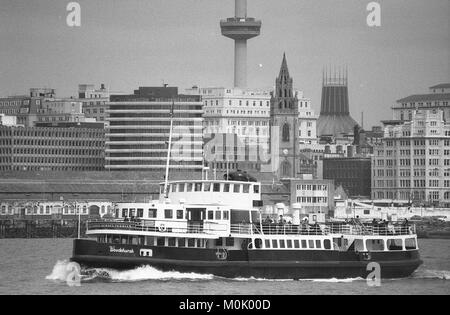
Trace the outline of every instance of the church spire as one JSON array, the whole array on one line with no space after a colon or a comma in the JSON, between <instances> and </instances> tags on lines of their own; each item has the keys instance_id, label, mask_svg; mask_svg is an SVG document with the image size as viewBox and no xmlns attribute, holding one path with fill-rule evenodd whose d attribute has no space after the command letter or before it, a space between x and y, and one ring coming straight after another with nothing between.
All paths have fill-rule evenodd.
<instances>
[{"instance_id":1,"label":"church spire","mask_svg":"<svg viewBox=\"0 0 450 315\"><path fill-rule=\"evenodd\" d=\"M283 56L283 58L280 70L279 77L280 79L284 77L284 78L288 79L290 76L289 77L289 72L287 62L286 55L284 51Z\"/></svg>"}]
</instances>

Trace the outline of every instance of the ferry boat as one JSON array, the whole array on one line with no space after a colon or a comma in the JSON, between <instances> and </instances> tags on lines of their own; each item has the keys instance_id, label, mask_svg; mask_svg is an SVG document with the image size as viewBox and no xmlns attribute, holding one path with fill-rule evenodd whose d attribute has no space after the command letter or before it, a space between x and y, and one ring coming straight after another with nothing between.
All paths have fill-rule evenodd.
<instances>
[{"instance_id":1,"label":"ferry boat","mask_svg":"<svg viewBox=\"0 0 450 315\"><path fill-rule=\"evenodd\" d=\"M169 174L173 119L173 107L172 103L165 182L160 185L160 200L144 203L120 203L115 211L115 218L87 221L86 234L90 238L74 240L72 260L85 267L106 267L118 269L129 269L140 266L149 265L164 271L193 272L231 278L238 277L272 279L352 278L368 276L368 264L375 262L381 266L381 277L388 278L407 277L422 263L420 259L415 226L396 224L386 225L364 224L356 220L349 222L307 222L297 224L273 223L263 219L262 212L261 184L247 174L237 172L234 176L227 173L222 180L168 181Z\"/></svg>"},{"instance_id":2,"label":"ferry boat","mask_svg":"<svg viewBox=\"0 0 450 315\"><path fill-rule=\"evenodd\" d=\"M195 181L173 181L161 184L159 200L143 203L119 203L113 219L105 219L87 222L87 239L75 239L72 260L86 267L107 267L117 269L129 269L140 266L149 265L163 271L193 272L230 278L245 277L272 279L355 278L369 275L368 263L376 262L380 265L382 278L408 277L421 263L414 225L400 223L380 224L367 224L354 220L350 221L306 222L295 224L280 222L271 223L262 215L261 183L227 180L199 180Z\"/></svg>"}]
</instances>

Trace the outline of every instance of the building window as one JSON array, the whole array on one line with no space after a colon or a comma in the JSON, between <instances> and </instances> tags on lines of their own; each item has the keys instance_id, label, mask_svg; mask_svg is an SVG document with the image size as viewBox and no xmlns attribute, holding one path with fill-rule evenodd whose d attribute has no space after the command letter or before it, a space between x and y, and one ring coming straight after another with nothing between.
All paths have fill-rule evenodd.
<instances>
[{"instance_id":1,"label":"building window","mask_svg":"<svg viewBox=\"0 0 450 315\"><path fill-rule=\"evenodd\" d=\"M282 138L283 142L289 142L290 140L290 128L288 123L285 123L282 130Z\"/></svg>"}]
</instances>

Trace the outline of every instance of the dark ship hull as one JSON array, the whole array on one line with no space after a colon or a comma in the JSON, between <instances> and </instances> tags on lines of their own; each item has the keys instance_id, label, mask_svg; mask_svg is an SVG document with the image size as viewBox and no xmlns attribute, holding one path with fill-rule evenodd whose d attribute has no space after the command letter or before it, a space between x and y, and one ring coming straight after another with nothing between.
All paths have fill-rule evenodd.
<instances>
[{"instance_id":1,"label":"dark ship hull","mask_svg":"<svg viewBox=\"0 0 450 315\"><path fill-rule=\"evenodd\" d=\"M266 279L324 279L335 278L339 279L352 278L366 278L373 270L369 263L374 262L380 264L381 278L401 278L410 276L421 264L418 250L382 252L358 253L352 251L344 252L329 250L239 250L220 251L216 249L198 248L185 248L153 247L134 245L108 244L101 244L91 240L84 240L76 239L74 243L73 256L71 260L89 268L109 268L125 270L147 265L154 267L162 271L176 271L190 273L209 274L227 278L250 277ZM141 250L151 252L151 257L142 256Z\"/></svg>"}]
</instances>

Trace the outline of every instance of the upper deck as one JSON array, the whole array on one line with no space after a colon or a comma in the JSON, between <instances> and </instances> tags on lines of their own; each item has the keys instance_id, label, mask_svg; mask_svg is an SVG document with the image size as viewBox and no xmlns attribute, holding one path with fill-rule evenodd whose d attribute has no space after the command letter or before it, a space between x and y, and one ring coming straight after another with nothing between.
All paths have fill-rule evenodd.
<instances>
[{"instance_id":1,"label":"upper deck","mask_svg":"<svg viewBox=\"0 0 450 315\"><path fill-rule=\"evenodd\" d=\"M222 180L195 180L191 181L171 181L168 185L168 197L171 203L177 203L175 204L185 203L203 205L212 204L225 205L233 209L237 209L248 210L262 207L261 190L261 184L257 182L249 182ZM164 184L160 184L160 196L164 196Z\"/></svg>"}]
</instances>

